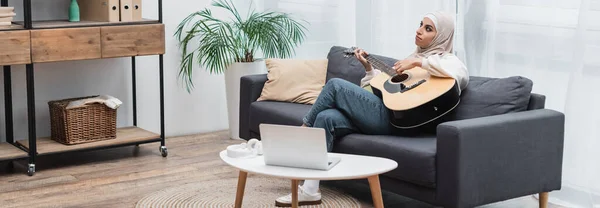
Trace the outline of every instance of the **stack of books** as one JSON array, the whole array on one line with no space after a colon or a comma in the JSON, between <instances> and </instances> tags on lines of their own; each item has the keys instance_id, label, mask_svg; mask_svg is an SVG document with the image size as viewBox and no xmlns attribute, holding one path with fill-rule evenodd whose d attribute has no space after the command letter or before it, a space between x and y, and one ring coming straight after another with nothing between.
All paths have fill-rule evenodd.
<instances>
[{"instance_id":1,"label":"stack of books","mask_svg":"<svg viewBox=\"0 0 600 208\"><path fill-rule=\"evenodd\" d=\"M12 21L15 15L16 15L14 12L14 7L0 7L0 27L7 27L12 25Z\"/></svg>"}]
</instances>

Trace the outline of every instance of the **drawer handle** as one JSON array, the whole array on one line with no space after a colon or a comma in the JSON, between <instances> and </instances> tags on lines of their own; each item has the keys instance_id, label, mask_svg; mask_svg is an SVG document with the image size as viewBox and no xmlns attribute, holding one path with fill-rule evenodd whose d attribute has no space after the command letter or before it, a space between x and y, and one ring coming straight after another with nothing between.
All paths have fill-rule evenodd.
<instances>
[{"instance_id":1,"label":"drawer handle","mask_svg":"<svg viewBox=\"0 0 600 208\"><path fill-rule=\"evenodd\" d=\"M129 5L125 5L124 7L126 10L129 9Z\"/></svg>"}]
</instances>

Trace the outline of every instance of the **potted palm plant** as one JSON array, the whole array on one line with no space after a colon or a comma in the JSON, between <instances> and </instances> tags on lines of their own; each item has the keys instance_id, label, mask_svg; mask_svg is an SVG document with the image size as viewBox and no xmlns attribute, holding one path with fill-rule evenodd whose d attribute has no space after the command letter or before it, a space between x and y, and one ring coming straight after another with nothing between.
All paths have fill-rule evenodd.
<instances>
[{"instance_id":1,"label":"potted palm plant","mask_svg":"<svg viewBox=\"0 0 600 208\"><path fill-rule=\"evenodd\" d=\"M233 17L227 20L216 18L209 8L190 14L178 26L175 34L182 56L179 71L179 77L185 84L186 89L190 92L194 86L192 80L193 68L196 63L211 73L225 74L230 138L239 138L239 98L240 78L245 75L262 73L266 73L266 67L263 59L257 58L261 55L265 58L289 58L294 55L296 47L304 41L306 27L286 13L268 11L262 12L250 11L244 19L231 0L214 0L211 5L217 8L224 9Z\"/></svg>"}]
</instances>

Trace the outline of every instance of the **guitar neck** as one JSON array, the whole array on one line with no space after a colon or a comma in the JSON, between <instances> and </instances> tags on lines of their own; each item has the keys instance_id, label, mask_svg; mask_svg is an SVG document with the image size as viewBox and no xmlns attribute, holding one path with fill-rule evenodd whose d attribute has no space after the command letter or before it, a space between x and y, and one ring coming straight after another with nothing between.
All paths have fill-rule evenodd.
<instances>
[{"instance_id":1,"label":"guitar neck","mask_svg":"<svg viewBox=\"0 0 600 208\"><path fill-rule=\"evenodd\" d=\"M396 71L391 67L389 66L384 62L372 56L369 55L365 57L368 62L376 68L389 75L392 76L396 75Z\"/></svg>"}]
</instances>

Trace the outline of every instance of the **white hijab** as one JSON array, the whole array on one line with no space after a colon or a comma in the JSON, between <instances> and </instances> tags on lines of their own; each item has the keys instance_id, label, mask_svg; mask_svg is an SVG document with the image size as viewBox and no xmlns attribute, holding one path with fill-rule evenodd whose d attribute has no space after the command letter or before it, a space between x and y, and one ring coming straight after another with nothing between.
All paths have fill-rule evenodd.
<instances>
[{"instance_id":1,"label":"white hijab","mask_svg":"<svg viewBox=\"0 0 600 208\"><path fill-rule=\"evenodd\" d=\"M426 14L424 17L431 19L437 32L436 36L435 36L430 45L424 48L417 46L415 52L408 57L414 58L421 58L430 56L436 54L442 55L453 52L453 39L455 26L453 17L449 14L445 12L439 11Z\"/></svg>"}]
</instances>

